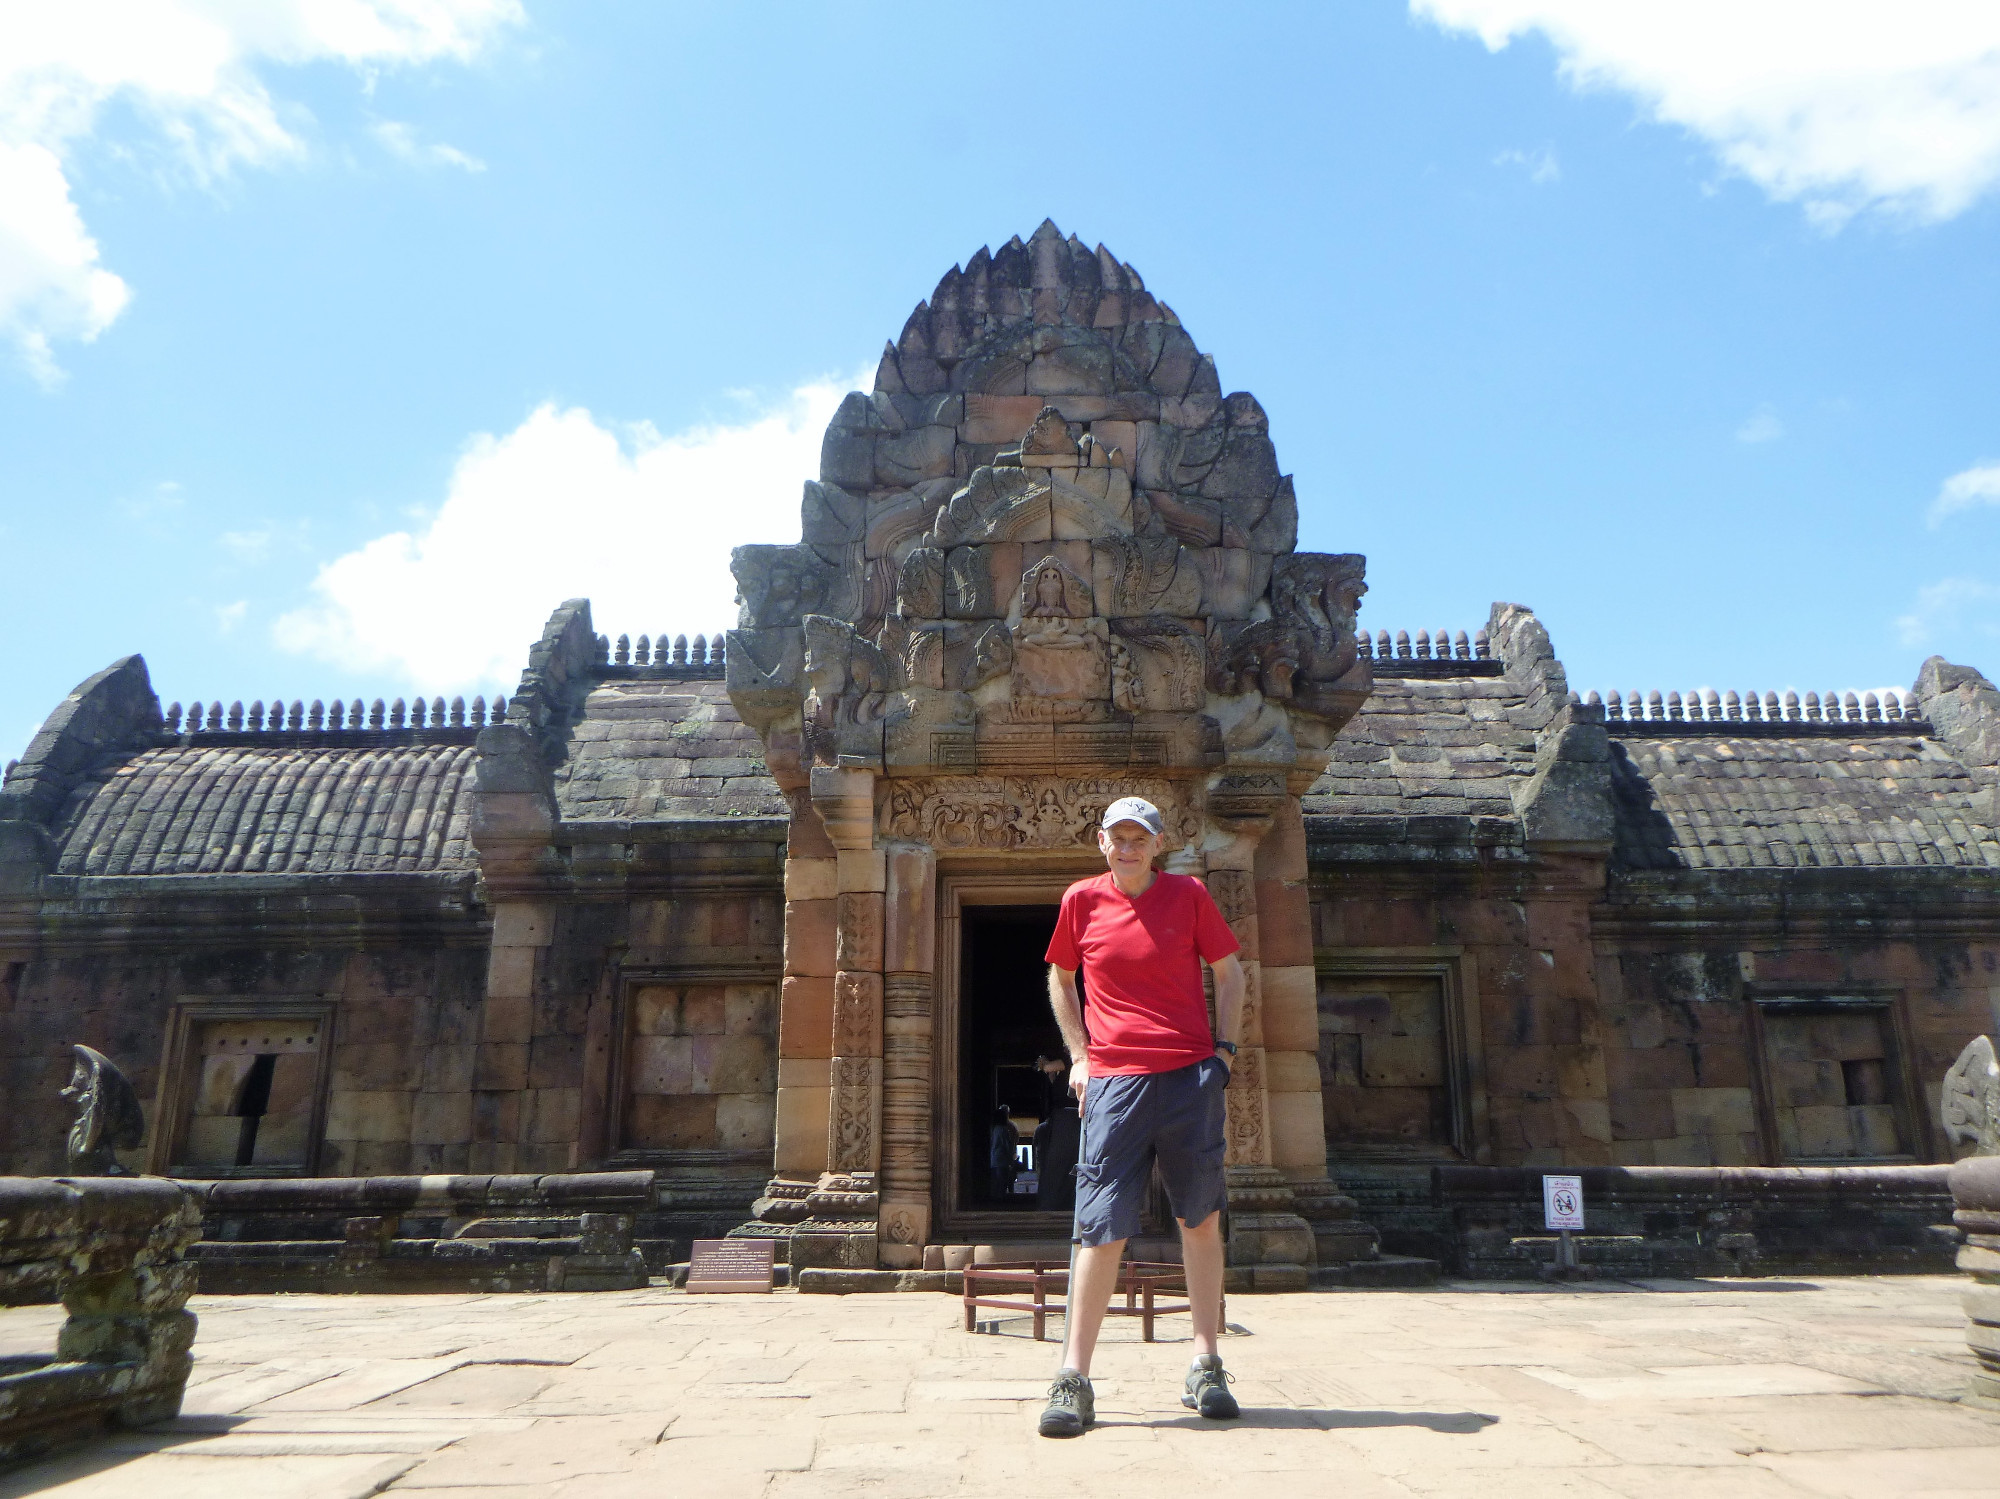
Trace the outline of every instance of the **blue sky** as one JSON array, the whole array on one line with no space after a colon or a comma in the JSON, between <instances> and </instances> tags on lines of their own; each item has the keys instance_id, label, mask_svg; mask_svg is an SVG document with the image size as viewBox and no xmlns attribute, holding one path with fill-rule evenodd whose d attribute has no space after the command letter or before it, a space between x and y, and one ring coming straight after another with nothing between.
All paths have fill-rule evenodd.
<instances>
[{"instance_id":1,"label":"blue sky","mask_svg":"<svg viewBox=\"0 0 2000 1499\"><path fill-rule=\"evenodd\" d=\"M9 666L0 677L0 755L13 756L70 686L123 653L144 652L163 700L396 696L509 689L549 608L585 593L610 633L727 627L730 543L790 539L825 417L947 267L1048 217L1136 265L1218 363L1224 387L1257 393L1302 501L1301 547L1369 554L1368 628L1476 628L1496 598L1534 606L1580 688L1850 689L1907 683L1932 651L2000 673L2000 389L1994 184L2000 180L2000 29L1987 6L1712 5L1598 7L1581 0L1433 0L1249 7L1079 5L754 7L480 0L77 1L62 8L0 4L0 521Z\"/></svg>"}]
</instances>

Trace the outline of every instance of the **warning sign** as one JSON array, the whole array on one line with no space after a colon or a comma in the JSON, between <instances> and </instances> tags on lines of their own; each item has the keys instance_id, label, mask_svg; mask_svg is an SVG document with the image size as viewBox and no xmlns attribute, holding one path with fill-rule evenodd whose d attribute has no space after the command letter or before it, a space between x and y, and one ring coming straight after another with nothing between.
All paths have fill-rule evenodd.
<instances>
[{"instance_id":1,"label":"warning sign","mask_svg":"<svg viewBox=\"0 0 2000 1499\"><path fill-rule=\"evenodd\" d=\"M1543 1180L1545 1220L1545 1229L1550 1231L1581 1230L1585 1227L1581 1178L1574 1175L1544 1175Z\"/></svg>"}]
</instances>

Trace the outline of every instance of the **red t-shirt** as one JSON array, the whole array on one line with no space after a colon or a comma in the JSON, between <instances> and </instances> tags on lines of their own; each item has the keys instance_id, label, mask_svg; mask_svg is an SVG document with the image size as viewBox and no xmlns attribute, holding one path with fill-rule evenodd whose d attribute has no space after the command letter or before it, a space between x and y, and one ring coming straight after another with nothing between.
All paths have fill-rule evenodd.
<instances>
[{"instance_id":1,"label":"red t-shirt","mask_svg":"<svg viewBox=\"0 0 2000 1499\"><path fill-rule=\"evenodd\" d=\"M1201 961L1215 962L1237 951L1240 946L1202 882L1189 876L1158 872L1145 892L1135 899L1124 894L1108 872L1072 885L1065 893L1045 961L1067 970L1083 969L1089 1066L1093 1075L1132 1075L1170 1071L1198 1062L1215 1052L1201 976Z\"/></svg>"}]
</instances>

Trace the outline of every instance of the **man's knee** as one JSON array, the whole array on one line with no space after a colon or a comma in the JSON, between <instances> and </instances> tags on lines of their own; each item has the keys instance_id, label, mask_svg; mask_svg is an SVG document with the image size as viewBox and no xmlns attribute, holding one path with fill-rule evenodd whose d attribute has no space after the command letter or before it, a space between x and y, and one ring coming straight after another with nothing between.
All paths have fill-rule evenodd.
<instances>
[{"instance_id":1,"label":"man's knee","mask_svg":"<svg viewBox=\"0 0 2000 1499\"><path fill-rule=\"evenodd\" d=\"M1185 1220L1179 1220L1183 1235L1211 1237L1219 1232L1221 1215L1220 1210L1216 1210L1196 1224L1190 1224Z\"/></svg>"}]
</instances>

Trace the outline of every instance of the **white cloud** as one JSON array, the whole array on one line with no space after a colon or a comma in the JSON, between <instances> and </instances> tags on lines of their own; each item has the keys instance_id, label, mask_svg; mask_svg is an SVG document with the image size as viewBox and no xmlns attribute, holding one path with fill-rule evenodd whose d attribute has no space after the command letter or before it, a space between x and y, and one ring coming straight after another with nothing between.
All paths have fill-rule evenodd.
<instances>
[{"instance_id":1,"label":"white cloud","mask_svg":"<svg viewBox=\"0 0 2000 1499\"><path fill-rule=\"evenodd\" d=\"M2000 637L2000 587L1972 577L1955 577L1921 587L1912 610L1894 621L1902 645L1913 648L1927 647L1943 636L1973 632L1986 637Z\"/></svg>"},{"instance_id":2,"label":"white cloud","mask_svg":"<svg viewBox=\"0 0 2000 1499\"><path fill-rule=\"evenodd\" d=\"M93 339L114 321L131 297L124 280L106 268L71 195L70 167L113 101L128 105L144 132L138 143L157 151L163 171L207 183L240 166L260 166L303 155L305 145L284 121L303 112L274 98L258 74L259 66L335 61L360 70L469 59L497 29L521 19L518 0L61 0L57 3L12 0L0 6L0 331L36 379L49 386L60 380L51 345Z\"/></svg>"},{"instance_id":3,"label":"white cloud","mask_svg":"<svg viewBox=\"0 0 2000 1499\"><path fill-rule=\"evenodd\" d=\"M473 173L486 171L486 162L447 144L422 142L418 138L414 127L405 122L381 121L371 127L371 132L390 154L411 164L452 166Z\"/></svg>"},{"instance_id":4,"label":"white cloud","mask_svg":"<svg viewBox=\"0 0 2000 1499\"><path fill-rule=\"evenodd\" d=\"M1544 185L1561 180L1560 164L1551 149L1543 148L1529 152L1513 149L1500 152L1494 158L1494 165L1518 167L1526 173L1530 182L1536 185Z\"/></svg>"},{"instance_id":5,"label":"white cloud","mask_svg":"<svg viewBox=\"0 0 2000 1499\"><path fill-rule=\"evenodd\" d=\"M1984 505L2000 506L2000 462L1984 461L1947 478L1928 510L1928 524L1934 529L1952 515Z\"/></svg>"},{"instance_id":6,"label":"white cloud","mask_svg":"<svg viewBox=\"0 0 2000 1499\"><path fill-rule=\"evenodd\" d=\"M353 669L391 671L426 693L483 684L511 689L552 608L568 597L589 596L598 630L605 634L714 633L735 624L734 586L727 563L731 547L750 542L796 540L801 482L817 475L822 432L846 388L845 381L802 385L778 406L737 425L711 425L662 438L648 423L616 431L583 409L544 404L506 435L478 434L466 445L435 516L422 529L385 534L323 566L313 584L314 601L279 618L273 630L278 645Z\"/></svg>"},{"instance_id":7,"label":"white cloud","mask_svg":"<svg viewBox=\"0 0 2000 1499\"><path fill-rule=\"evenodd\" d=\"M247 600L240 600L218 607L214 611L218 633L225 636L230 634L243 622L249 608Z\"/></svg>"},{"instance_id":8,"label":"white cloud","mask_svg":"<svg viewBox=\"0 0 2000 1499\"><path fill-rule=\"evenodd\" d=\"M1655 0L1615 4L1600 0L1410 0L1412 11L1446 29L1472 33L1495 52L1530 32L1542 32L1560 55L1562 74L1574 87L1628 92L1659 120L1685 128L1713 147L1725 163L1778 200L1801 203L1815 222L1832 228L1862 209L1882 209L1930 222L1955 216L2000 180L2000 8L1985 0L1757 0Z\"/></svg>"},{"instance_id":9,"label":"white cloud","mask_svg":"<svg viewBox=\"0 0 2000 1499\"><path fill-rule=\"evenodd\" d=\"M1785 427L1776 414L1768 405L1758 407L1736 430L1735 435L1737 442L1749 445L1760 444L1776 440L1785 434Z\"/></svg>"}]
</instances>

